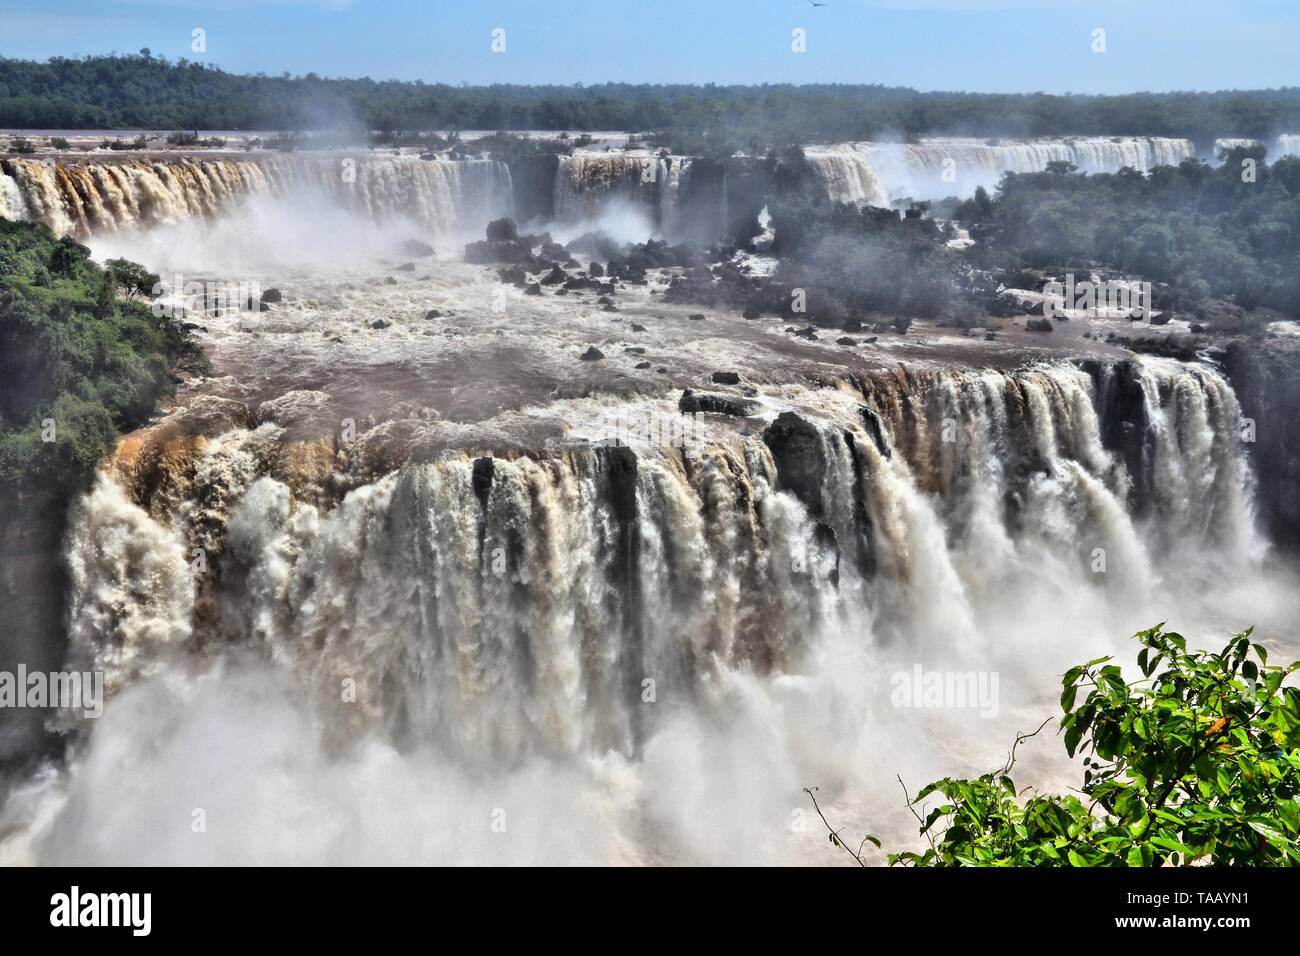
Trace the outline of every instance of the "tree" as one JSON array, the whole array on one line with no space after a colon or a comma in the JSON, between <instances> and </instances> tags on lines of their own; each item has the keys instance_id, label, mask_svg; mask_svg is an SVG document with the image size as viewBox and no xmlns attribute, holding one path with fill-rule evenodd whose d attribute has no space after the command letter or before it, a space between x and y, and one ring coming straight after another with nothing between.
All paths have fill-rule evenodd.
<instances>
[{"instance_id":1,"label":"tree","mask_svg":"<svg viewBox=\"0 0 1300 956\"><path fill-rule=\"evenodd\" d=\"M1011 777L1019 745L1042 730L1018 736L1004 767L975 779L945 778L925 786L908 802L930 847L923 852L889 853L888 863L913 866L1025 866L1300 865L1300 691L1283 683L1300 665L1268 666L1266 648L1251 641L1251 630L1239 633L1219 652L1187 651L1185 638L1158 626L1135 635L1142 648L1137 656L1138 680L1128 681L1108 656L1071 668L1063 677L1061 729L1069 756L1083 755L1084 775L1079 795L1041 795L1029 788L1019 792ZM830 840L862 862L863 842L854 852L833 828ZM941 797L939 805L926 812L922 800Z\"/></svg>"},{"instance_id":2,"label":"tree","mask_svg":"<svg viewBox=\"0 0 1300 956\"><path fill-rule=\"evenodd\" d=\"M105 261L105 267L111 274L118 288L131 300L151 295L161 279L142 265L123 258L118 258Z\"/></svg>"}]
</instances>

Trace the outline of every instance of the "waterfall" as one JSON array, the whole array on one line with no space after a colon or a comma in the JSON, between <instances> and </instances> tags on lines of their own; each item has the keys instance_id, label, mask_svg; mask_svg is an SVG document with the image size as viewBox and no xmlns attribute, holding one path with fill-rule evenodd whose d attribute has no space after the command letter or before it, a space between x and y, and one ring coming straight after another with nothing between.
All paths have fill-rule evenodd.
<instances>
[{"instance_id":1,"label":"waterfall","mask_svg":"<svg viewBox=\"0 0 1300 956\"><path fill-rule=\"evenodd\" d=\"M1284 134L1277 137L1275 150L1269 158L1274 161L1284 156L1300 156L1300 134Z\"/></svg>"},{"instance_id":2,"label":"waterfall","mask_svg":"<svg viewBox=\"0 0 1300 956\"><path fill-rule=\"evenodd\" d=\"M993 188L1004 172L1038 172L1054 161L1066 161L1089 173L1112 172L1127 166L1144 172L1159 165L1175 165L1195 154L1190 140L1155 137L1082 137L1065 139L1015 140L988 140L968 138L931 138L914 144L856 143L807 147L804 152L810 165L834 200L886 206L890 201L908 196L924 199L971 195L978 186Z\"/></svg>"},{"instance_id":3,"label":"waterfall","mask_svg":"<svg viewBox=\"0 0 1300 956\"><path fill-rule=\"evenodd\" d=\"M679 449L590 446L500 457L449 452L373 475L333 439L291 441L275 423L183 440L148 433L125 440L73 516L69 548L73 653L105 670L119 688L173 657L240 647L293 665L342 723L380 730L398 740L433 741L466 759L636 751L646 740L641 696L651 680L662 700L685 700L730 672L796 673L824 636L848 628L862 643L922 641L932 654L963 654L997 638L983 609L1013 593L1140 601L1160 584L1165 559L1178 556L1180 577L1215 573L1259 554L1251 522L1250 475L1237 440L1240 412L1229 385L1209 368L1146 360L1117 366L1043 365L1012 372L908 369L878 372L799 396L762 431ZM357 706L336 705L345 682L355 685Z\"/></svg>"},{"instance_id":4,"label":"waterfall","mask_svg":"<svg viewBox=\"0 0 1300 956\"><path fill-rule=\"evenodd\" d=\"M509 213L511 206L510 172L506 164L488 160L422 160L409 157L285 156L250 158L123 159L49 162L21 159L0 159L0 217L43 222L58 234L84 237L216 215L249 196L268 195L279 198L321 197L380 222L401 218L412 220L433 234L459 228L478 230L488 219Z\"/></svg>"},{"instance_id":5,"label":"waterfall","mask_svg":"<svg viewBox=\"0 0 1300 956\"><path fill-rule=\"evenodd\" d=\"M1292 134L1282 134L1277 137L1268 150L1267 160L1272 163L1286 156L1300 155L1300 135ZM1248 138L1223 138L1215 140L1214 149L1214 157L1215 161L1224 151L1240 147L1250 147L1260 145L1269 145L1260 140Z\"/></svg>"},{"instance_id":6,"label":"waterfall","mask_svg":"<svg viewBox=\"0 0 1300 956\"><path fill-rule=\"evenodd\" d=\"M1222 154L1235 148L1249 148L1260 144L1259 140L1248 138L1219 138L1214 141L1213 154L1211 158L1211 162L1217 162Z\"/></svg>"},{"instance_id":7,"label":"waterfall","mask_svg":"<svg viewBox=\"0 0 1300 956\"><path fill-rule=\"evenodd\" d=\"M674 234L678 209L677 198L683 176L689 168L691 160L681 157L662 157L653 152L601 152L580 150L560 158L554 186L554 210L557 221L564 223L595 223L607 211L621 203L629 209L641 211L657 230L666 235Z\"/></svg>"}]
</instances>

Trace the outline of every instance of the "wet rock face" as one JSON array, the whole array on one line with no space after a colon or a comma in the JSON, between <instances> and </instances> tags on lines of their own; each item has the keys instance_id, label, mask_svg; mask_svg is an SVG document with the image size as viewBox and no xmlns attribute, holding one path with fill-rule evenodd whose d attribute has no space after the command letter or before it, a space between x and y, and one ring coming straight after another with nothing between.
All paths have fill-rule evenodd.
<instances>
[{"instance_id":1,"label":"wet rock face","mask_svg":"<svg viewBox=\"0 0 1300 956\"><path fill-rule=\"evenodd\" d=\"M1254 467L1257 505L1261 522L1275 545L1290 552L1300 552L1300 347L1274 341L1264 344L1242 342L1230 344L1224 356L1224 369L1240 403L1245 426L1243 438Z\"/></svg>"},{"instance_id":2,"label":"wet rock face","mask_svg":"<svg viewBox=\"0 0 1300 956\"><path fill-rule=\"evenodd\" d=\"M750 399L736 396L715 393L697 392L686 389L679 400L679 412L690 414L699 412L726 415L734 417L747 417L756 413L760 404Z\"/></svg>"},{"instance_id":3,"label":"wet rock face","mask_svg":"<svg viewBox=\"0 0 1300 956\"><path fill-rule=\"evenodd\" d=\"M868 434L872 439L879 453L886 459L890 459L892 454L888 441L886 428L879 414L873 409L867 406L861 406L859 412L861 418Z\"/></svg>"},{"instance_id":4,"label":"wet rock face","mask_svg":"<svg viewBox=\"0 0 1300 956\"><path fill-rule=\"evenodd\" d=\"M1148 413L1145 394L1137 367L1133 362L1107 363L1089 360L1080 364L1093 380L1103 447L1121 457L1132 480L1128 504L1135 514L1144 514L1150 505L1154 481L1155 429Z\"/></svg>"},{"instance_id":5,"label":"wet rock face","mask_svg":"<svg viewBox=\"0 0 1300 956\"><path fill-rule=\"evenodd\" d=\"M823 516L822 488L826 465L819 433L815 426L793 412L784 412L763 432L763 440L770 450L777 468L779 490L790 491L804 505L815 519L820 520Z\"/></svg>"},{"instance_id":6,"label":"wet rock face","mask_svg":"<svg viewBox=\"0 0 1300 956\"><path fill-rule=\"evenodd\" d=\"M474 461L472 475L472 485L474 493L482 508L486 511L488 504L488 500L495 471L494 460L488 456L479 458Z\"/></svg>"},{"instance_id":7,"label":"wet rock face","mask_svg":"<svg viewBox=\"0 0 1300 956\"><path fill-rule=\"evenodd\" d=\"M66 610L67 576L62 551L67 502L59 496L0 503L0 599L5 609L5 621L0 627L0 671L16 673L20 663L30 672L50 672L63 666L68 652L64 621ZM60 738L45 726L49 713L42 709L0 707L0 802L5 798L11 771L17 772L45 753L55 753Z\"/></svg>"},{"instance_id":8,"label":"wet rock face","mask_svg":"<svg viewBox=\"0 0 1300 956\"><path fill-rule=\"evenodd\" d=\"M548 221L554 218L554 185L559 167L559 157L554 155L520 155L510 159L509 164L515 211L519 222L527 223L534 220Z\"/></svg>"},{"instance_id":9,"label":"wet rock face","mask_svg":"<svg viewBox=\"0 0 1300 956\"><path fill-rule=\"evenodd\" d=\"M637 514L637 502L636 493L638 464L635 452L627 446L617 446L600 449L607 474L607 481L605 487L606 498L616 520L625 524L633 522Z\"/></svg>"}]
</instances>

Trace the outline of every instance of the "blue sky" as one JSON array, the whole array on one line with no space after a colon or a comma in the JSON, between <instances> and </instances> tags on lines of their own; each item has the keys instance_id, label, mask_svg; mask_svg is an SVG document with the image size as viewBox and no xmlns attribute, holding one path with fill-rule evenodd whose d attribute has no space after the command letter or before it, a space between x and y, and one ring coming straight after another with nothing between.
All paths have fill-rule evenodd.
<instances>
[{"instance_id":1,"label":"blue sky","mask_svg":"<svg viewBox=\"0 0 1300 956\"><path fill-rule=\"evenodd\" d=\"M818 9L805 0L313 0L0 0L0 55L28 58L150 49L154 54L204 60L233 72L302 73L467 83L678 82L877 82L929 90L1089 92L1111 93L1141 90L1255 88L1300 85L1300 0L829 0ZM791 52L791 30L806 30L807 53ZM206 30L207 53L191 52L192 29ZM505 29L506 52L491 53L491 30ZM1106 53L1092 53L1092 30L1105 29Z\"/></svg>"}]
</instances>

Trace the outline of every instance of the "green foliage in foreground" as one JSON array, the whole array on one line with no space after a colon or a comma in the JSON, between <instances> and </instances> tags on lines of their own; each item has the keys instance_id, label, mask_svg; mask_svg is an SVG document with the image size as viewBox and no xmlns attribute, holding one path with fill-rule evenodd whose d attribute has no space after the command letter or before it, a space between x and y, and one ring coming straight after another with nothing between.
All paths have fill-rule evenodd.
<instances>
[{"instance_id":1,"label":"green foliage in foreground","mask_svg":"<svg viewBox=\"0 0 1300 956\"><path fill-rule=\"evenodd\" d=\"M1235 636L1221 652L1188 652L1184 638L1161 625L1135 635L1142 647L1136 661L1143 678L1127 683L1119 667L1105 657L1069 669L1063 680L1061 731L1070 756L1083 755L1084 779L1077 793L1052 797L1018 790L1011 777L1016 747L1002 770L973 779L945 778L922 788L910 804L930 845L924 852L889 853L889 863L916 866L1152 866L1189 864L1291 866L1300 864L1300 691L1282 683L1300 664L1268 666L1266 649L1250 641L1250 630ZM833 831L830 840L863 862L855 852ZM920 803L935 796L943 802L926 812Z\"/></svg>"},{"instance_id":2,"label":"green foliage in foreground","mask_svg":"<svg viewBox=\"0 0 1300 956\"><path fill-rule=\"evenodd\" d=\"M58 239L44 226L0 219L0 488L7 496L15 490L62 494L84 485L121 430L137 425L155 410L157 400L173 388L172 370L180 360L197 356L197 348L179 322L154 315L146 304L137 300L158 280L137 264L115 259L107 271L94 264L86 247L70 239Z\"/></svg>"}]
</instances>

